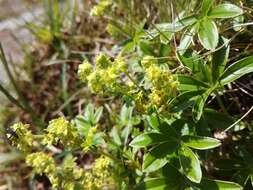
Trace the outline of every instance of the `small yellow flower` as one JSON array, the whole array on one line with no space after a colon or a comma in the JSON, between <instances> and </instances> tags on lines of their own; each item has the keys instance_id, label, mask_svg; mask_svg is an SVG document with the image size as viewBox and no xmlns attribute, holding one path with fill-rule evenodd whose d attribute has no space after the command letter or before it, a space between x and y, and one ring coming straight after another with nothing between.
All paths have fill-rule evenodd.
<instances>
[{"instance_id":1,"label":"small yellow flower","mask_svg":"<svg viewBox=\"0 0 253 190\"><path fill-rule=\"evenodd\" d=\"M33 153L27 156L26 158L26 162L29 166L33 167L36 173L41 174L43 173L47 174L54 173L56 170L56 166L53 158L46 154L42 152L36 152L38 153Z\"/></svg>"},{"instance_id":2,"label":"small yellow flower","mask_svg":"<svg viewBox=\"0 0 253 190\"><path fill-rule=\"evenodd\" d=\"M164 102L165 104L165 95L164 91L155 89L153 89L151 94L149 95L149 99L150 99L152 104L159 106L163 104Z\"/></svg>"},{"instance_id":3,"label":"small yellow flower","mask_svg":"<svg viewBox=\"0 0 253 190\"><path fill-rule=\"evenodd\" d=\"M126 63L123 57L119 55L115 60L114 62L114 66L117 68L118 72L123 72L124 73L126 71L127 67L126 68Z\"/></svg>"},{"instance_id":4,"label":"small yellow flower","mask_svg":"<svg viewBox=\"0 0 253 190\"><path fill-rule=\"evenodd\" d=\"M106 69L113 64L111 63L113 62L111 62L109 57L103 53L100 53L96 58L96 67L100 69Z\"/></svg>"},{"instance_id":5,"label":"small yellow flower","mask_svg":"<svg viewBox=\"0 0 253 190\"><path fill-rule=\"evenodd\" d=\"M48 144L50 145L58 142L59 140L64 146L68 147L72 147L77 146L80 141L78 132L76 127L74 126L68 121L63 117L59 117L61 118L54 119L49 122L49 125L47 129L46 128L47 133L44 138L43 141L44 144Z\"/></svg>"},{"instance_id":6,"label":"small yellow flower","mask_svg":"<svg viewBox=\"0 0 253 190\"><path fill-rule=\"evenodd\" d=\"M91 74L93 68L92 67L90 63L86 60L84 61L83 62L83 63L79 65L78 71L78 75L81 81L85 82L87 81L87 77Z\"/></svg>"},{"instance_id":7,"label":"small yellow flower","mask_svg":"<svg viewBox=\"0 0 253 190\"><path fill-rule=\"evenodd\" d=\"M17 138L15 137L11 138L11 140L14 146L15 146L20 150L26 152L30 151L32 147L34 139L31 131L29 130L30 126L31 125L19 123L17 123L13 125L10 127L16 134L17 136Z\"/></svg>"},{"instance_id":8,"label":"small yellow flower","mask_svg":"<svg viewBox=\"0 0 253 190\"><path fill-rule=\"evenodd\" d=\"M92 16L101 16L103 15L106 8L112 4L112 1L110 0L102 0L98 3L100 4L98 4L92 8L91 13Z\"/></svg>"},{"instance_id":9,"label":"small yellow flower","mask_svg":"<svg viewBox=\"0 0 253 190\"><path fill-rule=\"evenodd\" d=\"M158 63L157 59L153 56L145 56L141 61L142 66L145 68L147 68L151 66L152 65L157 65Z\"/></svg>"}]
</instances>

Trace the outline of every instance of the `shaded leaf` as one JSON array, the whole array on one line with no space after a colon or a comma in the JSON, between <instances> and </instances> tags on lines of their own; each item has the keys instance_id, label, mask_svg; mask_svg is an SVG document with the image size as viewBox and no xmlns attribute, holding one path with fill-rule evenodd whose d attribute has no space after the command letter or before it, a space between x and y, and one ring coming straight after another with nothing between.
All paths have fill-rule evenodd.
<instances>
[{"instance_id":1,"label":"shaded leaf","mask_svg":"<svg viewBox=\"0 0 253 190\"><path fill-rule=\"evenodd\" d=\"M231 117L223 113L221 113L215 110L211 109L204 109L204 113L203 114L206 121L211 129L220 129L224 130L225 129L234 123L234 119Z\"/></svg>"},{"instance_id":2,"label":"shaded leaf","mask_svg":"<svg viewBox=\"0 0 253 190\"><path fill-rule=\"evenodd\" d=\"M147 118L148 124L154 129L159 130L159 123L160 125L159 118L158 119L157 115L153 114L152 115L148 115Z\"/></svg>"},{"instance_id":3,"label":"shaded leaf","mask_svg":"<svg viewBox=\"0 0 253 190\"><path fill-rule=\"evenodd\" d=\"M202 177L202 173L199 160L198 160L197 156L193 153L191 149L185 146L182 146L179 152L179 156L181 167L182 165L183 172L189 180L196 183L200 183Z\"/></svg>"},{"instance_id":4,"label":"shaded leaf","mask_svg":"<svg viewBox=\"0 0 253 190\"><path fill-rule=\"evenodd\" d=\"M211 63L212 77L214 84L223 72L224 70L228 59L230 47L228 43L228 40L222 37L220 37L219 43L219 47L222 46L223 46L222 48L215 52L214 53L212 57L212 65Z\"/></svg>"},{"instance_id":5,"label":"shaded leaf","mask_svg":"<svg viewBox=\"0 0 253 190\"><path fill-rule=\"evenodd\" d=\"M208 88L209 86L201 81L198 80L190 76L182 75L177 75L177 78L179 82L179 89L183 91L194 91L201 90L205 88Z\"/></svg>"},{"instance_id":6,"label":"shaded leaf","mask_svg":"<svg viewBox=\"0 0 253 190\"><path fill-rule=\"evenodd\" d=\"M147 147L149 145L156 144L164 142L168 140L168 138L160 133L149 132L149 133L142 134L134 138L130 144L130 146L138 148Z\"/></svg>"},{"instance_id":7,"label":"shaded leaf","mask_svg":"<svg viewBox=\"0 0 253 190\"><path fill-rule=\"evenodd\" d=\"M148 153L144 156L143 169L143 171L148 172L152 172L157 170L161 168L167 163L168 163L168 159L167 157L172 154L177 150L179 145L178 142L170 140L155 147Z\"/></svg>"},{"instance_id":8,"label":"shaded leaf","mask_svg":"<svg viewBox=\"0 0 253 190\"><path fill-rule=\"evenodd\" d=\"M215 180L203 179L200 184L199 186L201 190L203 189L204 190L241 190L243 189L239 184L231 182L225 181Z\"/></svg>"},{"instance_id":9,"label":"shaded leaf","mask_svg":"<svg viewBox=\"0 0 253 190\"><path fill-rule=\"evenodd\" d=\"M173 112L178 112L184 110L193 105L194 105L195 101L195 100L197 97L197 96L201 95L206 91L204 90L200 90L196 91L188 91L181 94L174 99L173 99L171 103L170 104L172 113Z\"/></svg>"}]
</instances>

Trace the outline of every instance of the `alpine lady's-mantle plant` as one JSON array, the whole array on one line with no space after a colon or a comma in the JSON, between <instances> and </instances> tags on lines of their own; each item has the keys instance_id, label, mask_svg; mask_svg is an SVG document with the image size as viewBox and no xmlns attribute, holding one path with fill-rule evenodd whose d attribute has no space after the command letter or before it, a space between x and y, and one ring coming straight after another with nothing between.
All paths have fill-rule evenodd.
<instances>
[{"instance_id":1,"label":"alpine lady's-mantle plant","mask_svg":"<svg viewBox=\"0 0 253 190\"><path fill-rule=\"evenodd\" d=\"M236 136L231 136L231 147L232 151L225 154L223 139L214 138L213 131L219 129L223 134L238 124L241 119L235 122L236 117L230 116L220 97L226 92L226 86L246 74L253 72L253 60L252 56L242 58L234 62L229 60L230 44L234 40L220 30L221 24L227 19L234 19L243 14L243 10L238 6L230 3L218 4L213 0L203 0L201 7L197 7L193 14L187 15L183 12L171 23L165 23L154 25L148 29L142 24L138 25L125 42L115 48L117 56L111 57L101 52L96 58L94 64L86 59L79 66L78 75L81 81L86 84L92 93L98 96L103 96L122 101L122 107L119 114L112 111L111 106L106 104L96 110L92 104L87 105L83 116L78 116L69 122L63 117L52 120L42 134L33 134L29 129L29 125L15 124L10 128L16 132L15 136L10 137L14 145L26 154L26 163L39 175L45 174L52 184L52 188L61 189L117 189L128 190L133 189L160 190L164 189L193 190L239 190L253 182L253 175L251 162L253 157L245 144L234 145ZM116 9L124 4L120 1L109 1L103 0L92 9L92 15L99 16L106 14L113 15L113 11L107 13L110 7ZM228 166L236 171L235 177L218 169L227 166L222 160L227 160L232 164ZM215 99L221 109L215 110L207 107L210 102ZM84 162L83 155L90 155L92 162L88 165ZM111 19L110 26L118 27L117 21ZM181 42L177 44L177 37L181 37Z\"/></svg>"}]
</instances>

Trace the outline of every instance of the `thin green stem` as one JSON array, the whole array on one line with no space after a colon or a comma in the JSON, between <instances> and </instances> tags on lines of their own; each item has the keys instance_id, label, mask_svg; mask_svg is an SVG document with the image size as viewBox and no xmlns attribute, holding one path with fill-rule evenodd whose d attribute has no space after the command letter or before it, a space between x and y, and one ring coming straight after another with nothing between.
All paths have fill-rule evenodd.
<instances>
[{"instance_id":1,"label":"thin green stem","mask_svg":"<svg viewBox=\"0 0 253 190\"><path fill-rule=\"evenodd\" d=\"M222 110L226 115L229 115L220 97L220 96L217 91L215 93L218 103Z\"/></svg>"},{"instance_id":2,"label":"thin green stem","mask_svg":"<svg viewBox=\"0 0 253 190\"><path fill-rule=\"evenodd\" d=\"M234 123L224 130L224 132L226 132L232 128L241 121L243 120L241 119L244 119L253 109L253 105L243 116Z\"/></svg>"},{"instance_id":3,"label":"thin green stem","mask_svg":"<svg viewBox=\"0 0 253 190\"><path fill-rule=\"evenodd\" d=\"M11 83L13 86L18 96L21 101L21 103L16 99L1 85L1 89L0 89L10 101L20 108L26 112L30 113L34 121L39 121L39 116L38 118L35 114L35 112L31 107L27 101L24 97L19 88L11 72L6 58L5 53L3 49L1 42L0 44L0 58L2 63L9 78Z\"/></svg>"},{"instance_id":4,"label":"thin green stem","mask_svg":"<svg viewBox=\"0 0 253 190\"><path fill-rule=\"evenodd\" d=\"M17 99L13 97L0 83L0 90L8 99L8 100L18 107L24 111L28 111L16 100Z\"/></svg>"},{"instance_id":5,"label":"thin green stem","mask_svg":"<svg viewBox=\"0 0 253 190\"><path fill-rule=\"evenodd\" d=\"M20 93L21 94L19 89L15 81L13 76L12 75L10 70L8 64L3 48L1 42L0 45L0 58L7 74L10 80L10 81L12 84L15 90L20 97Z\"/></svg>"}]
</instances>

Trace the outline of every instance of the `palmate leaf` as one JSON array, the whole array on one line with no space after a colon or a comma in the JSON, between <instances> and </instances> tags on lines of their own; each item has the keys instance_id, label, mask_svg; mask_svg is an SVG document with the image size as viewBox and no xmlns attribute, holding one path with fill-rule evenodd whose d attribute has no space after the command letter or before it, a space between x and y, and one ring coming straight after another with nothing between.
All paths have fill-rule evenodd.
<instances>
[{"instance_id":1,"label":"palmate leaf","mask_svg":"<svg viewBox=\"0 0 253 190\"><path fill-rule=\"evenodd\" d=\"M208 17L211 18L229 18L238 16L242 14L243 14L243 10L239 7L233 4L225 3L227 4L221 4L215 7L209 12Z\"/></svg>"},{"instance_id":2,"label":"palmate leaf","mask_svg":"<svg viewBox=\"0 0 253 190\"><path fill-rule=\"evenodd\" d=\"M187 178L193 182L198 183L200 183L202 177L202 173L200 165L200 163L197 157L193 152L191 149L186 146L182 146L180 149L179 153L179 157L180 163L182 167L184 175L186 175Z\"/></svg>"},{"instance_id":3,"label":"palmate leaf","mask_svg":"<svg viewBox=\"0 0 253 190\"><path fill-rule=\"evenodd\" d=\"M225 85L230 83L241 77L246 74L253 72L253 56L249 56L249 57L244 58L236 62L228 67L224 72L220 78L220 83L221 85Z\"/></svg>"},{"instance_id":4,"label":"palmate leaf","mask_svg":"<svg viewBox=\"0 0 253 190\"><path fill-rule=\"evenodd\" d=\"M209 50L213 50L217 47L218 43L219 35L217 27L214 21L210 19L206 18L204 18L199 24L198 37L201 43L205 49Z\"/></svg>"}]
</instances>

